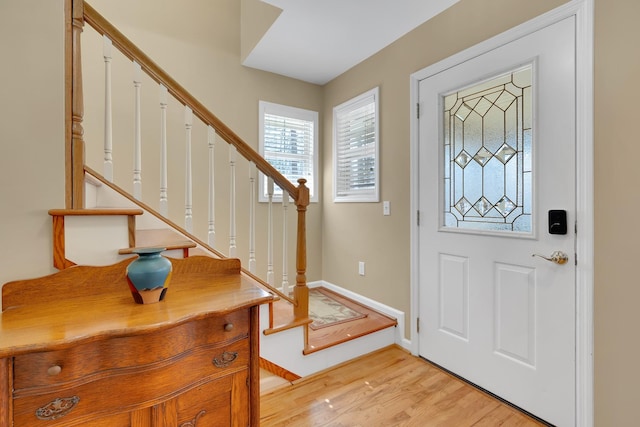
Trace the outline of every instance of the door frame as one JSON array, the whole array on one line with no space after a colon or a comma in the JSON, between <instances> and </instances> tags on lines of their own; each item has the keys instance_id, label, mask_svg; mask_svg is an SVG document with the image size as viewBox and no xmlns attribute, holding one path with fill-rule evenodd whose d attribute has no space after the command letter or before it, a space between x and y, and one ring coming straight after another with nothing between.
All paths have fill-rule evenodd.
<instances>
[{"instance_id":1,"label":"door frame","mask_svg":"<svg viewBox=\"0 0 640 427\"><path fill-rule=\"evenodd\" d=\"M594 0L572 0L559 7L414 73L410 77L410 200L411 230L410 234L411 292L411 353L417 356L419 352L418 317L419 311L419 279L420 275L419 256L419 122L418 118L419 82L428 77L564 19L573 16L576 20L576 217L579 231L576 235L576 347L576 385L576 426L592 427L594 422L593 384L594 380L593 355L594 345L594 283L593 279L594 261L594 218L593 214L594 198L593 166L594 154L593 129L593 74Z\"/></svg>"}]
</instances>

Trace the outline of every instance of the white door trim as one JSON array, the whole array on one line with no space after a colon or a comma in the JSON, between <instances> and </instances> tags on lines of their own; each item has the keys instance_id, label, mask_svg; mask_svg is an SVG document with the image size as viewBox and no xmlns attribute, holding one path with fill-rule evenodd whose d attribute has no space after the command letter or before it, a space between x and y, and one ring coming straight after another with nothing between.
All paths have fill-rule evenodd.
<instances>
[{"instance_id":1,"label":"white door trim","mask_svg":"<svg viewBox=\"0 0 640 427\"><path fill-rule=\"evenodd\" d=\"M593 275L594 232L593 199L594 188L593 177L593 30L594 0L571 0L566 4L492 38L414 73L410 77L411 140L410 144L411 244L411 352L418 356L419 348L417 325L419 308L419 242L418 238L419 180L419 124L417 118L418 111L419 81L505 44L513 40L536 31L570 16L576 17L576 180L577 223L579 228L576 238L576 258L578 262L576 269L576 426L592 427L594 422L593 384L594 380L593 359L594 280Z\"/></svg>"}]
</instances>

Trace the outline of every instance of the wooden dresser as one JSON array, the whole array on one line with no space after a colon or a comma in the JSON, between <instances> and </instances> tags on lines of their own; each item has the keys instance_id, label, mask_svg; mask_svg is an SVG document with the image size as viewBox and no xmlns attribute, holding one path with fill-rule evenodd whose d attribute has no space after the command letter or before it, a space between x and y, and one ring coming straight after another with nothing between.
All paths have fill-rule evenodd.
<instances>
[{"instance_id":1,"label":"wooden dresser","mask_svg":"<svg viewBox=\"0 0 640 427\"><path fill-rule=\"evenodd\" d=\"M0 427L74 426L97 427L130 427L153 426L174 427L259 426L259 334L258 315L259 305L270 301L273 297L241 275L239 260L219 260L203 257L172 260L173 274L164 301L146 305L135 304L126 283L125 270L131 259L106 267L74 267L46 277L8 283L3 288L2 313L0 317Z\"/></svg>"}]
</instances>

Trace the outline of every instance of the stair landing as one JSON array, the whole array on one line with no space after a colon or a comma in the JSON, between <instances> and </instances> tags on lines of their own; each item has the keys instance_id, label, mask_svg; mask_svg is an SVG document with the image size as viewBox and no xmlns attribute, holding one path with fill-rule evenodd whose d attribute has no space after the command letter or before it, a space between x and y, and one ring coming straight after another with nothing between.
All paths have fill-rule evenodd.
<instances>
[{"instance_id":1,"label":"stair landing","mask_svg":"<svg viewBox=\"0 0 640 427\"><path fill-rule=\"evenodd\" d=\"M309 346L303 350L303 354L307 355L381 330L384 329L397 326L397 320L330 290L323 288L325 292L331 294L331 297L350 308L366 315L364 318L358 319L321 328L316 330L309 328ZM291 319L292 308L290 303L285 300L281 300L273 302L274 320L274 325L282 324Z\"/></svg>"},{"instance_id":2,"label":"stair landing","mask_svg":"<svg viewBox=\"0 0 640 427\"><path fill-rule=\"evenodd\" d=\"M340 323L315 330L309 327L309 347L302 352L308 354L336 345L388 328L397 326L397 320L330 290L323 288L324 292L330 294L332 298L350 308L366 315L364 318L352 320L344 323Z\"/></svg>"}]
</instances>

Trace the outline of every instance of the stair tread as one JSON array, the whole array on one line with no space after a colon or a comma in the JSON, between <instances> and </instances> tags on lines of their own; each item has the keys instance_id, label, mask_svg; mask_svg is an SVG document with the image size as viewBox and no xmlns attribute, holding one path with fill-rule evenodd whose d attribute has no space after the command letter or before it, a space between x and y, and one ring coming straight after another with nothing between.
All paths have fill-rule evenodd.
<instances>
[{"instance_id":1,"label":"stair tread","mask_svg":"<svg viewBox=\"0 0 640 427\"><path fill-rule=\"evenodd\" d=\"M194 242L190 240L178 233L170 229L148 229L144 230L135 230L135 239L136 243L135 247L125 248L119 250L119 254L131 254L135 250L140 248L161 247L167 250L195 248L197 246Z\"/></svg>"},{"instance_id":2,"label":"stair tread","mask_svg":"<svg viewBox=\"0 0 640 427\"><path fill-rule=\"evenodd\" d=\"M52 209L48 211L49 215L54 216L101 216L120 215L133 216L142 215L143 213L142 209L134 208L90 208L86 209Z\"/></svg>"},{"instance_id":3,"label":"stair tread","mask_svg":"<svg viewBox=\"0 0 640 427\"><path fill-rule=\"evenodd\" d=\"M199 247L197 247L192 250L189 251L189 255L192 256L206 256L215 258L219 258L219 257Z\"/></svg>"},{"instance_id":4,"label":"stair tread","mask_svg":"<svg viewBox=\"0 0 640 427\"><path fill-rule=\"evenodd\" d=\"M308 328L309 340L309 346L303 350L303 354L309 354L382 330L391 327L397 326L397 320L350 299L330 291L334 298L346 306L366 315L364 318L329 326L315 330ZM274 325L274 330L279 330L281 325L285 325L293 321L293 317L291 304L284 300L273 301Z\"/></svg>"},{"instance_id":5,"label":"stair tread","mask_svg":"<svg viewBox=\"0 0 640 427\"><path fill-rule=\"evenodd\" d=\"M366 317L342 323L340 323L315 330L309 328L309 346L302 351L306 355L379 331L388 328L397 326L397 320L339 294L329 290L334 298L346 306L366 315Z\"/></svg>"}]
</instances>

